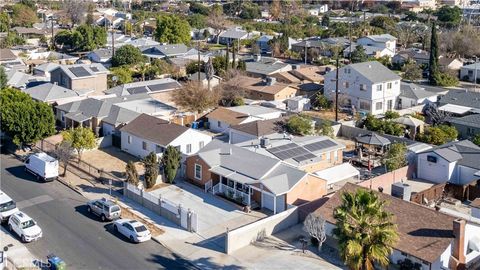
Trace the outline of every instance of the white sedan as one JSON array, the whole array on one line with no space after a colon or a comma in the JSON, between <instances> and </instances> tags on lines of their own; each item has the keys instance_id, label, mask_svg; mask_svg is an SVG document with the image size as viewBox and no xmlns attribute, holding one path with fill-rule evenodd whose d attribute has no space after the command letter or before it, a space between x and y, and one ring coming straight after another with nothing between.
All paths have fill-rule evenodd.
<instances>
[{"instance_id":1,"label":"white sedan","mask_svg":"<svg viewBox=\"0 0 480 270\"><path fill-rule=\"evenodd\" d=\"M135 243L143 242L147 241L151 239L151 234L145 225L138 221L130 219L121 219L114 221L113 226L114 231L120 233L126 237L132 242L137 242Z\"/></svg>"}]
</instances>

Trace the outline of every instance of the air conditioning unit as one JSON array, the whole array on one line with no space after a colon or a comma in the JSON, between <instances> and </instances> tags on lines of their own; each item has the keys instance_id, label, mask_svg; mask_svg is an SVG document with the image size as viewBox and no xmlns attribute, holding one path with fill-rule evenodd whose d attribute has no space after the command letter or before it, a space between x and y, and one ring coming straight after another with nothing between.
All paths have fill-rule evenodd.
<instances>
[{"instance_id":1,"label":"air conditioning unit","mask_svg":"<svg viewBox=\"0 0 480 270\"><path fill-rule=\"evenodd\" d=\"M402 199L406 201L410 201L411 195L411 189L410 185L407 184L402 182L400 182L392 184L391 191L391 195L398 198Z\"/></svg>"}]
</instances>

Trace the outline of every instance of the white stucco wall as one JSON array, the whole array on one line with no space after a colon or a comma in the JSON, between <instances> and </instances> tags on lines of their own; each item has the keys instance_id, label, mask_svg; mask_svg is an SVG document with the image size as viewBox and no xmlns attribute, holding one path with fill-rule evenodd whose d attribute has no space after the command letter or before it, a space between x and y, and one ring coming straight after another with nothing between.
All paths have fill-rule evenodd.
<instances>
[{"instance_id":1,"label":"white stucco wall","mask_svg":"<svg viewBox=\"0 0 480 270\"><path fill-rule=\"evenodd\" d=\"M103 136L112 135L110 134L114 133L114 131L115 129L113 125L103 122L102 124L103 132Z\"/></svg>"},{"instance_id":2,"label":"white stucco wall","mask_svg":"<svg viewBox=\"0 0 480 270\"><path fill-rule=\"evenodd\" d=\"M184 158L188 155L194 154L200 150L200 142L203 142L204 146L208 144L212 139L211 137L203 133L190 129L184 133L170 143L169 145L174 146L180 146L180 150ZM135 156L143 158L151 152L157 152L156 148L157 144L152 142L135 136L127 132L122 131L121 134L121 149ZM191 143L191 152L187 154L187 145ZM142 148L144 141L147 145L146 150ZM128 143L128 136L131 136L131 143ZM158 156L161 156L161 153L157 153Z\"/></svg>"},{"instance_id":3,"label":"white stucco wall","mask_svg":"<svg viewBox=\"0 0 480 270\"><path fill-rule=\"evenodd\" d=\"M456 162L450 163L438 155L432 152L428 153L420 154L419 153L417 161L417 173L419 178L431 181L437 183L444 183L451 180L453 175ZM437 163L430 162L427 160L427 156L433 156L437 157Z\"/></svg>"},{"instance_id":4,"label":"white stucco wall","mask_svg":"<svg viewBox=\"0 0 480 270\"><path fill-rule=\"evenodd\" d=\"M243 142L252 140L257 138L256 136L246 133L237 130L231 129L230 130L230 142L231 144L235 144Z\"/></svg>"},{"instance_id":5,"label":"white stucco wall","mask_svg":"<svg viewBox=\"0 0 480 270\"><path fill-rule=\"evenodd\" d=\"M479 171L477 169L473 169L469 167L461 166L463 165L458 165L455 171L456 171L456 175L454 180L456 184L457 183L463 185L471 183L474 180L479 178L479 177L474 175L474 174Z\"/></svg>"},{"instance_id":6,"label":"white stucco wall","mask_svg":"<svg viewBox=\"0 0 480 270\"><path fill-rule=\"evenodd\" d=\"M465 239L464 248L466 257L466 261L467 263L471 260L476 258L476 257L480 256L480 252L474 251L469 254L467 254L468 250L468 245L469 241L475 241L471 238L477 237L477 239L480 238L480 225L471 223L467 223L465 229Z\"/></svg>"}]
</instances>

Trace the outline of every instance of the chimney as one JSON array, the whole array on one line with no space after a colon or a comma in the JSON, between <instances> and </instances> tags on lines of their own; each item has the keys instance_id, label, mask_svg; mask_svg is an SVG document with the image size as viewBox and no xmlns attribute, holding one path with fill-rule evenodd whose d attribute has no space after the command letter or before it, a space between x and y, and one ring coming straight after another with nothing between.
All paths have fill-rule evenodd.
<instances>
[{"instance_id":1,"label":"chimney","mask_svg":"<svg viewBox=\"0 0 480 270\"><path fill-rule=\"evenodd\" d=\"M255 61L257 62L261 61L261 56L262 55L258 54L256 55L255 56Z\"/></svg>"},{"instance_id":2,"label":"chimney","mask_svg":"<svg viewBox=\"0 0 480 270\"><path fill-rule=\"evenodd\" d=\"M266 85L271 86L275 84L276 82L276 78L272 77L266 77Z\"/></svg>"},{"instance_id":3,"label":"chimney","mask_svg":"<svg viewBox=\"0 0 480 270\"><path fill-rule=\"evenodd\" d=\"M466 262L464 246L465 240L465 231L466 221L462 219L457 219L453 221L453 231L454 239L452 247L452 252L449 265L449 268L453 270L462 270L466 269L465 262Z\"/></svg>"}]
</instances>

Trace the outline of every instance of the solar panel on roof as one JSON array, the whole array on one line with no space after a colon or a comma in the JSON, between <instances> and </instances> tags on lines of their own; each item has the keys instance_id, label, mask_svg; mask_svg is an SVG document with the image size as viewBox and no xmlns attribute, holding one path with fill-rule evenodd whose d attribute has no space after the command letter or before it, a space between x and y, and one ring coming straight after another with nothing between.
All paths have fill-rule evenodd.
<instances>
[{"instance_id":1,"label":"solar panel on roof","mask_svg":"<svg viewBox=\"0 0 480 270\"><path fill-rule=\"evenodd\" d=\"M166 90L179 87L177 86L179 85L175 82L167 82L169 83L157 84L148 86L148 88L152 91L157 91Z\"/></svg>"},{"instance_id":2,"label":"solar panel on roof","mask_svg":"<svg viewBox=\"0 0 480 270\"><path fill-rule=\"evenodd\" d=\"M127 91L128 92L133 95L134 94L147 93L149 92L147 88L144 86L140 86L142 87L136 87L128 88Z\"/></svg>"},{"instance_id":3,"label":"solar panel on roof","mask_svg":"<svg viewBox=\"0 0 480 270\"><path fill-rule=\"evenodd\" d=\"M310 153L300 156L298 156L293 158L295 161L300 162L306 160L312 159L316 157L316 156Z\"/></svg>"},{"instance_id":4,"label":"solar panel on roof","mask_svg":"<svg viewBox=\"0 0 480 270\"><path fill-rule=\"evenodd\" d=\"M323 141L317 142L305 145L304 147L308 150L314 152L312 151L317 151L331 147L336 145L335 143L329 140L325 140Z\"/></svg>"},{"instance_id":5,"label":"solar panel on roof","mask_svg":"<svg viewBox=\"0 0 480 270\"><path fill-rule=\"evenodd\" d=\"M90 74L85 68L81 67L72 67L68 69L77 77L81 77L90 76Z\"/></svg>"},{"instance_id":6,"label":"solar panel on roof","mask_svg":"<svg viewBox=\"0 0 480 270\"><path fill-rule=\"evenodd\" d=\"M95 72L98 72L99 71L97 67L90 67L91 70Z\"/></svg>"},{"instance_id":7,"label":"solar panel on roof","mask_svg":"<svg viewBox=\"0 0 480 270\"><path fill-rule=\"evenodd\" d=\"M313 155L304 148L294 143L290 143L285 145L284 145L267 149L270 153L274 155L278 158L282 160L284 160L292 158L296 160L297 157L301 157L304 156L304 158L298 158L302 160L310 159L315 157L315 155Z\"/></svg>"}]
</instances>

